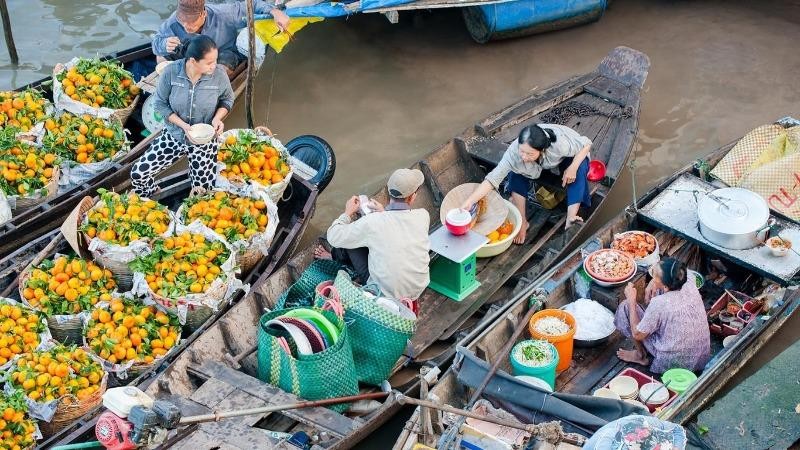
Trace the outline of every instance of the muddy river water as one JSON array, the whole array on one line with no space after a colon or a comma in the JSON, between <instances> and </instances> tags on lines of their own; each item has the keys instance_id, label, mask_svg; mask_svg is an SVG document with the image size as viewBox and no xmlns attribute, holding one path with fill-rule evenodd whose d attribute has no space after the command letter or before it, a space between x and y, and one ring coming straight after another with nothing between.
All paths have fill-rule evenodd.
<instances>
[{"instance_id":1,"label":"muddy river water","mask_svg":"<svg viewBox=\"0 0 800 450\"><path fill-rule=\"evenodd\" d=\"M323 136L335 149L338 162L336 178L321 197L309 236L317 235L343 208L347 195L375 192L392 169L409 165L485 115L564 78L591 70L609 50L620 44L648 53L651 67L642 98L636 151L636 191L640 193L674 170L762 124L786 115L800 115L800 63L795 44L800 41L800 1L760 1L616 0L599 22L573 29L481 46L471 41L456 10L427 12L401 17L401 23L392 25L382 15L366 15L314 24L301 31L281 55L270 55L258 78L255 115L258 122L267 123L284 141L302 133ZM107 0L8 0L21 65L14 70L4 49L0 51L0 89L16 87L46 75L58 61L116 51L145 41L174 7L173 1L136 0L120 2ZM633 198L631 175L626 171L601 213L609 219ZM746 374L800 335L797 317ZM231 127L244 124L244 104L242 100L226 124Z\"/></svg>"}]
</instances>

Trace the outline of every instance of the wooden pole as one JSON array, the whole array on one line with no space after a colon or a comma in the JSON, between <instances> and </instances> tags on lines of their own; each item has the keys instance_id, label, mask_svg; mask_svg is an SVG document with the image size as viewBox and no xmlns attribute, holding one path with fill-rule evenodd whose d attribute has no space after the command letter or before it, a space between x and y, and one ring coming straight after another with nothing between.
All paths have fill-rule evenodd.
<instances>
[{"instance_id":1,"label":"wooden pole","mask_svg":"<svg viewBox=\"0 0 800 450\"><path fill-rule=\"evenodd\" d=\"M247 126L251 129L255 128L253 114L254 79L256 74L255 52L256 54L255 41L254 18L254 0L246 0L247 12L248 44L248 60L246 84L245 96L246 114Z\"/></svg>"},{"instance_id":2,"label":"wooden pole","mask_svg":"<svg viewBox=\"0 0 800 450\"><path fill-rule=\"evenodd\" d=\"M2 16L2 20L6 44L11 61L15 65L19 63L19 59L13 38L10 21L9 12L7 5L6 0L0 0L0 16Z\"/></svg>"}]
</instances>

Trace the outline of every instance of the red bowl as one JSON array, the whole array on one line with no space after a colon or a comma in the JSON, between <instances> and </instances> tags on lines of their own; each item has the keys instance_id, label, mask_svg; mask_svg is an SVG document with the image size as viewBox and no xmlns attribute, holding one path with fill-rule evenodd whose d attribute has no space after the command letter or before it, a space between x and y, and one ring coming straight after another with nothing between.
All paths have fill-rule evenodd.
<instances>
[{"instance_id":1,"label":"red bowl","mask_svg":"<svg viewBox=\"0 0 800 450\"><path fill-rule=\"evenodd\" d=\"M462 225L453 225L446 221L445 220L445 225L450 232L454 235L458 236L466 234L470 228L470 224Z\"/></svg>"},{"instance_id":2,"label":"red bowl","mask_svg":"<svg viewBox=\"0 0 800 450\"><path fill-rule=\"evenodd\" d=\"M605 164L601 161L597 160L591 160L589 163L589 169L587 175L587 179L592 182L598 182L602 181L605 177L606 173L606 168Z\"/></svg>"}]
</instances>

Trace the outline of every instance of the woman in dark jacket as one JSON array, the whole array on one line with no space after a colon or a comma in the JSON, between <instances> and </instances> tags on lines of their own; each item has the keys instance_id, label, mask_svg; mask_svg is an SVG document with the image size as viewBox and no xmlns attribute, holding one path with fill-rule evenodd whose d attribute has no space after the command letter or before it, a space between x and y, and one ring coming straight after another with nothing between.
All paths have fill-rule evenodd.
<instances>
[{"instance_id":1,"label":"woman in dark jacket","mask_svg":"<svg viewBox=\"0 0 800 450\"><path fill-rule=\"evenodd\" d=\"M223 68L217 64L218 49L213 40L203 34L190 38L182 50L184 58L170 63L161 74L154 104L156 109L166 120L165 128L153 142L150 147L134 165L131 171L131 179L134 191L141 196L149 197L156 192L155 175L173 164L184 155L188 155L192 193L213 188L216 172L216 162L219 143L215 139L202 145L193 141L188 131L192 125L204 123L213 126L216 136L224 131L223 119L233 107L234 95L230 82Z\"/></svg>"}]
</instances>

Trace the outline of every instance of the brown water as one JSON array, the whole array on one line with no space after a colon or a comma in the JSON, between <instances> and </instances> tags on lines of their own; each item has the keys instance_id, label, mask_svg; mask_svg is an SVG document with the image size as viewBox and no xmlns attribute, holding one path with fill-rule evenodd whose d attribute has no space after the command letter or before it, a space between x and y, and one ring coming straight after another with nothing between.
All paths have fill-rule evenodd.
<instances>
[{"instance_id":1,"label":"brown water","mask_svg":"<svg viewBox=\"0 0 800 450\"><path fill-rule=\"evenodd\" d=\"M800 1L715 1L617 0L598 23L543 35L485 45L472 43L456 10L410 15L394 26L379 15L365 15L315 24L298 33L295 40L275 59L269 58L257 81L256 121L268 124L283 140L306 133L322 136L334 147L338 161L337 176L321 198L309 237L324 229L343 208L346 196L376 191L393 168L407 166L487 114L566 77L591 70L611 48L624 44L649 54L652 66L643 92L636 153L636 187L638 194L681 166L738 137L757 126L786 115L800 115L800 59L796 50L800 37ZM11 70L5 50L0 50L0 89L12 88L45 76L55 63L77 55L103 54L146 41L149 35L173 7L173 2L145 0L131 1L9 0L12 24L22 64L19 70ZM602 213L608 219L632 200L631 174L625 172ZM760 360L764 360L800 335L797 317ZM227 126L243 125L244 110L240 101ZM387 440L380 440L376 448L385 447ZM746 370L758 368L758 361Z\"/></svg>"}]
</instances>

